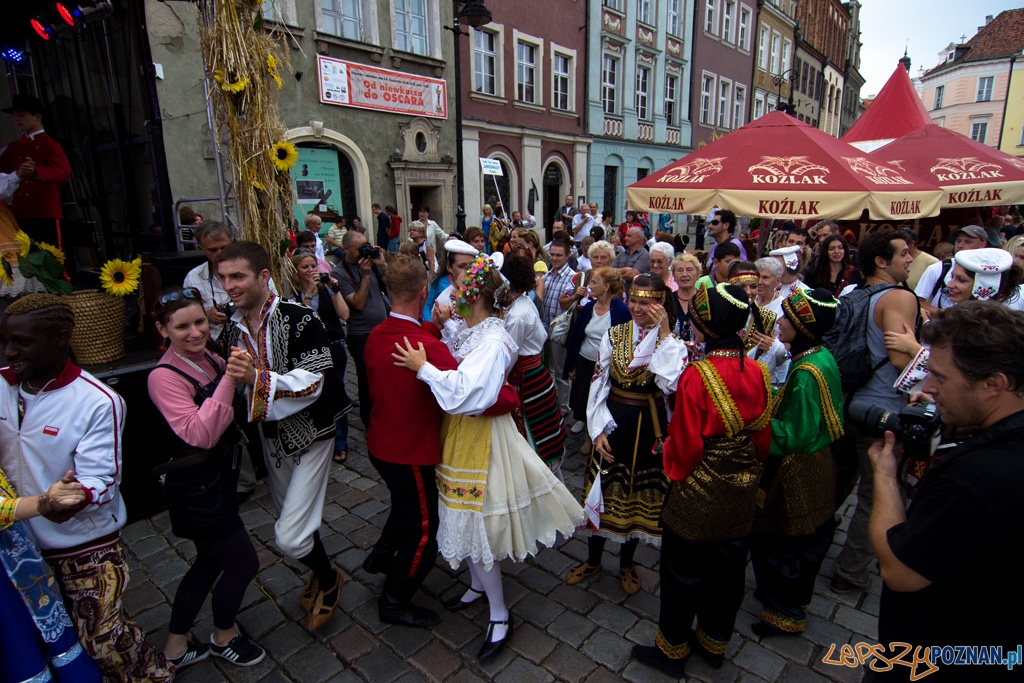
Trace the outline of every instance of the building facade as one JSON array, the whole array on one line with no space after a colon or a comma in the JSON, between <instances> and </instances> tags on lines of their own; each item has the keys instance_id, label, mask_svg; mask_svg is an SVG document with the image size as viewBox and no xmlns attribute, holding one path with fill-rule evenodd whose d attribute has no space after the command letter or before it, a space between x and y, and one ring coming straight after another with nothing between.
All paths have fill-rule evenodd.
<instances>
[{"instance_id":1,"label":"building facade","mask_svg":"<svg viewBox=\"0 0 1024 683\"><path fill-rule=\"evenodd\" d=\"M859 72L861 43L860 18L861 3L857 0L852 0L845 3L850 19L848 30L846 59L844 65L844 77L842 95L842 104L839 128L839 137L843 136L853 125L863 111L860 91L865 82L863 75Z\"/></svg>"},{"instance_id":2,"label":"building facade","mask_svg":"<svg viewBox=\"0 0 1024 683\"><path fill-rule=\"evenodd\" d=\"M752 72L753 97L750 105L751 118L755 119L777 108L779 102L792 103L793 83L799 73L794 64L794 59L797 42L795 14L796 4L795 0L769 0L758 3L759 8L757 22L757 49Z\"/></svg>"},{"instance_id":3,"label":"building facade","mask_svg":"<svg viewBox=\"0 0 1024 683\"><path fill-rule=\"evenodd\" d=\"M438 3L425 0L351 0L334 4L301 0L268 0L263 9L264 30L271 31L287 45L288 71L283 74L277 112L286 129L285 138L298 146L300 155L296 172L296 219L315 207L350 218L357 215L370 226L372 203L395 206L407 225L421 206L430 206L432 218L448 230L455 226L456 199L454 150L455 132L451 32L441 30L451 17L442 17ZM198 33L198 13L194 4L145 1L153 59L164 75L157 88L167 138L176 142L167 146L167 170L173 194L178 201L217 195L218 165L206 118L204 71ZM427 104L395 100L387 107L372 110L360 88L380 87L380 102L391 97L387 87L407 87L428 91ZM329 86L331 77L344 70L352 76L351 106L339 105ZM190 202L208 218L221 217L218 203L209 200ZM318 198L331 189L325 207L318 207ZM221 177L231 179L221 159ZM366 231L373 241L375 230Z\"/></svg>"},{"instance_id":4,"label":"building facade","mask_svg":"<svg viewBox=\"0 0 1024 683\"><path fill-rule=\"evenodd\" d=\"M986 17L986 22L970 40L960 44L952 43L939 54L940 63L922 75L920 92L925 106L935 123L968 136L987 145L998 146L1004 122L1003 110L1008 107L1007 95L1011 70L1016 65L1010 59L1024 48L1024 9L1004 11L994 18L990 15ZM1009 121L1011 128L1015 122Z\"/></svg>"},{"instance_id":5,"label":"building facade","mask_svg":"<svg viewBox=\"0 0 1024 683\"><path fill-rule=\"evenodd\" d=\"M590 147L588 183L574 187L577 202L596 201L602 210L611 210L616 223L625 219L626 186L685 155L691 149L690 94L691 67L690 54L693 29L691 0L588 0L587 33L587 131L593 138Z\"/></svg>"},{"instance_id":6,"label":"building facade","mask_svg":"<svg viewBox=\"0 0 1024 683\"><path fill-rule=\"evenodd\" d=\"M1010 81L1007 100L1006 114L1003 119L999 149L1004 152L1019 157L1024 157L1024 58L1019 57L1015 59L1011 58L1012 71L1008 70Z\"/></svg>"},{"instance_id":7,"label":"building facade","mask_svg":"<svg viewBox=\"0 0 1024 683\"><path fill-rule=\"evenodd\" d=\"M798 119L817 128L820 117L821 108L820 103L823 78L824 57L811 45L805 41L801 41L796 51L795 64L798 74L794 74L793 87L793 104Z\"/></svg>"},{"instance_id":8,"label":"building facade","mask_svg":"<svg viewBox=\"0 0 1024 683\"><path fill-rule=\"evenodd\" d=\"M838 136L841 130L842 104L851 16L849 8L838 0L801 0L797 5L797 17L800 23L802 39L809 47L822 56L820 88L816 88L818 107L817 127L833 136ZM809 66L815 66L813 60ZM803 67L801 63L801 80Z\"/></svg>"},{"instance_id":9,"label":"building facade","mask_svg":"<svg viewBox=\"0 0 1024 683\"><path fill-rule=\"evenodd\" d=\"M693 8L693 31L692 96L690 100L690 114L693 125L692 143L695 148L706 145L748 122L753 99L752 80L754 55L758 47L758 3L754 0L695 0ZM778 46L781 51L781 35Z\"/></svg>"},{"instance_id":10,"label":"building facade","mask_svg":"<svg viewBox=\"0 0 1024 683\"><path fill-rule=\"evenodd\" d=\"M462 51L463 117L467 225L478 225L483 205L501 201L508 216L514 210L534 214L541 237L547 233L558 206L563 205L566 194L587 194L587 156L590 140L583 125L586 107L584 94L586 33L579 29L586 24L586 3L575 0L533 0L511 4L490 2L493 22L475 29L471 27ZM503 175L483 175L479 158L498 159Z\"/></svg>"}]
</instances>

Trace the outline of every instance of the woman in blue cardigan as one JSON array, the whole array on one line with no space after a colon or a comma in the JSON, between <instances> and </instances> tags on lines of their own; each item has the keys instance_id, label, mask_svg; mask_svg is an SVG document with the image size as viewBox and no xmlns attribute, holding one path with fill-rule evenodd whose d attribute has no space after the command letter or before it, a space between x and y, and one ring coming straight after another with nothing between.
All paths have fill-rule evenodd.
<instances>
[{"instance_id":1,"label":"woman in blue cardigan","mask_svg":"<svg viewBox=\"0 0 1024 683\"><path fill-rule=\"evenodd\" d=\"M585 298L579 306L574 324L569 333L563 379L571 379L570 406L577 424L586 426L586 411L589 389L601 341L611 327L631 320L628 307L622 300L622 280L618 272L609 266L592 270L589 285L591 298ZM583 452L589 453L592 445L588 436L582 448Z\"/></svg>"}]
</instances>

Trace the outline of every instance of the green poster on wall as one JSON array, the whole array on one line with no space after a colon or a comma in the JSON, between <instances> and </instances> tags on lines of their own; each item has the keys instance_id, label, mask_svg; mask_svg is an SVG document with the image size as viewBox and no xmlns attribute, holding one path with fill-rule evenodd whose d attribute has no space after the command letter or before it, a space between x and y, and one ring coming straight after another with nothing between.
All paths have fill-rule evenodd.
<instances>
[{"instance_id":1,"label":"green poster on wall","mask_svg":"<svg viewBox=\"0 0 1024 683\"><path fill-rule=\"evenodd\" d=\"M339 215L344 215L340 184L338 153L335 149L299 146L297 149L299 157L296 164L291 170L296 201L295 208L295 217L301 227L308 212L314 210L336 211ZM318 207L318 200L330 190L330 195L324 204ZM325 223L322 232L326 232L330 226Z\"/></svg>"}]
</instances>

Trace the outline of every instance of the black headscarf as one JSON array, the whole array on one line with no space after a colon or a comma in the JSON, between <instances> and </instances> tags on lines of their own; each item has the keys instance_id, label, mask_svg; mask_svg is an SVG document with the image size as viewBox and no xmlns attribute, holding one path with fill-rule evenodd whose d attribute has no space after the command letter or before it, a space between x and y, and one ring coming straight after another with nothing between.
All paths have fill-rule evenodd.
<instances>
[{"instance_id":1,"label":"black headscarf","mask_svg":"<svg viewBox=\"0 0 1024 683\"><path fill-rule=\"evenodd\" d=\"M741 337L737 334L745 325L750 314L749 299L745 291L739 286L722 283L714 288L704 287L699 288L692 298L690 309L690 316L693 323L705 336L705 353L718 349L733 349L742 351L743 345Z\"/></svg>"},{"instance_id":2,"label":"black headscarf","mask_svg":"<svg viewBox=\"0 0 1024 683\"><path fill-rule=\"evenodd\" d=\"M797 290L782 302L783 313L793 326L797 333L790 345L791 353L795 355L814 346L820 345L822 337L835 324L838 303L829 290L822 288L811 290Z\"/></svg>"}]
</instances>

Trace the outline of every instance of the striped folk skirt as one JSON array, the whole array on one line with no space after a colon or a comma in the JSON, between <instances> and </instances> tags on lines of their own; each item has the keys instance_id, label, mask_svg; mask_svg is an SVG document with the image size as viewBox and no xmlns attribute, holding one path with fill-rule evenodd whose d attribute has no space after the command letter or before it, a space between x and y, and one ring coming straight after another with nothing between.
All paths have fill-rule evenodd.
<instances>
[{"instance_id":1,"label":"striped folk skirt","mask_svg":"<svg viewBox=\"0 0 1024 683\"><path fill-rule=\"evenodd\" d=\"M508 380L515 388L520 398L522 417L516 416L517 426L544 462L550 465L560 460L564 455L566 432L553 379L542 363L539 355L520 357L510 371Z\"/></svg>"}]
</instances>

